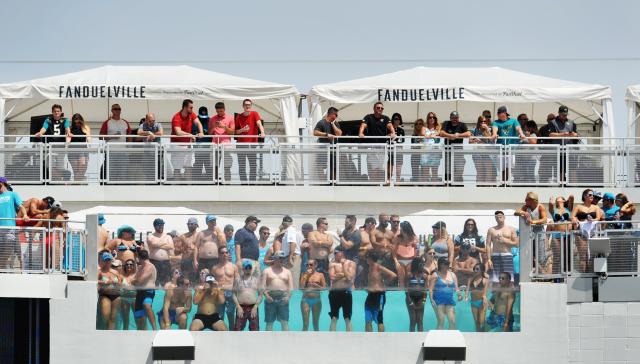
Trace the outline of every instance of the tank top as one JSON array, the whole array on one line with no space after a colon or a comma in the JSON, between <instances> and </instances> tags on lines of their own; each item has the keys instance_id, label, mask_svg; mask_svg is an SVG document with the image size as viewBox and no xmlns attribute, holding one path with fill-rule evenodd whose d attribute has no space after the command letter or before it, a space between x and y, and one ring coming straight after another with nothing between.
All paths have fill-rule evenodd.
<instances>
[{"instance_id":1,"label":"tank top","mask_svg":"<svg viewBox=\"0 0 640 364\"><path fill-rule=\"evenodd\" d=\"M431 247L434 249L436 259L438 259L441 257L448 257L449 255L448 249L448 245L446 240L442 240L444 241L434 242Z\"/></svg>"},{"instance_id":2,"label":"tank top","mask_svg":"<svg viewBox=\"0 0 640 364\"><path fill-rule=\"evenodd\" d=\"M438 144L439 142L439 138L425 138L425 144L431 145L432 144ZM432 130L427 128L426 130L425 128L425 136L434 136L438 134L438 131L436 130Z\"/></svg>"},{"instance_id":3,"label":"tank top","mask_svg":"<svg viewBox=\"0 0 640 364\"><path fill-rule=\"evenodd\" d=\"M532 210L528 207L527 206L527 211L529 214L532 220L538 220L540 219L540 215L539 208L537 207L533 210ZM531 225L532 232L535 233L539 233L543 231L544 229L544 225Z\"/></svg>"},{"instance_id":4,"label":"tank top","mask_svg":"<svg viewBox=\"0 0 640 364\"><path fill-rule=\"evenodd\" d=\"M75 136L71 138L71 142L74 143L82 143L86 142L86 138L84 137L78 137L81 136L85 136L86 134L78 124L74 123L72 123L72 125L70 129L70 132Z\"/></svg>"},{"instance_id":5,"label":"tank top","mask_svg":"<svg viewBox=\"0 0 640 364\"><path fill-rule=\"evenodd\" d=\"M268 267L264 262L265 257L268 250L271 248L272 244L273 243L267 243L264 248L261 248L259 245L259 261L261 268L262 271Z\"/></svg>"}]
</instances>

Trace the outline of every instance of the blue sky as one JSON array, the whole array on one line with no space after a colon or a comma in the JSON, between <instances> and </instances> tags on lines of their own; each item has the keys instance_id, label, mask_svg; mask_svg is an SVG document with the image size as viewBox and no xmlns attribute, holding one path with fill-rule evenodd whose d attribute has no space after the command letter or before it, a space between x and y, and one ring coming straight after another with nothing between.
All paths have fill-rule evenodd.
<instances>
[{"instance_id":1,"label":"blue sky","mask_svg":"<svg viewBox=\"0 0 640 364\"><path fill-rule=\"evenodd\" d=\"M330 0L311 2L286 0L269 2L248 0L240 2L188 1L40 1L22 0L3 4L3 51L0 55L0 83L46 76L114 63L177 62L247 77L296 85L304 93L314 84L357 78L417 66L500 66L547 76L613 86L617 135L626 133L626 112L623 99L626 85L640 83L640 24L637 20L640 2L615 0L605 2L589 0L485 1L340 1Z\"/></svg>"}]
</instances>

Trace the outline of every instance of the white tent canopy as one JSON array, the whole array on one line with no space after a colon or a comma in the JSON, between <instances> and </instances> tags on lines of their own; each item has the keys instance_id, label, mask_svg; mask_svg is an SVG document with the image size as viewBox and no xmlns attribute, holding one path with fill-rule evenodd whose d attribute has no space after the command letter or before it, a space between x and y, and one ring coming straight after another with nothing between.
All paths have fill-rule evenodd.
<instances>
[{"instance_id":1,"label":"white tent canopy","mask_svg":"<svg viewBox=\"0 0 640 364\"><path fill-rule=\"evenodd\" d=\"M625 98L627 104L628 112L628 137L640 137L640 128L637 127L638 121L640 117L640 85L632 85L627 87Z\"/></svg>"},{"instance_id":2,"label":"white tent canopy","mask_svg":"<svg viewBox=\"0 0 640 364\"><path fill-rule=\"evenodd\" d=\"M241 100L248 98L254 100L254 109L260 113L265 121L275 122L282 121L286 135L298 135L297 100L300 92L293 86L273 83L228 75L182 65L184 66L105 66L57 76L5 84L0 84L0 134L4 134L4 120L28 121L31 116L49 114L53 103L61 104L67 118L76 112L82 113L86 121L104 121L109 117L110 105L118 102L123 108L122 116L137 125L136 121L149 112L154 112L158 121L167 123L176 112L180 110L182 100L188 98L194 100L197 106L207 106L212 114L214 102L225 101L228 112L241 111Z\"/></svg>"},{"instance_id":3,"label":"white tent canopy","mask_svg":"<svg viewBox=\"0 0 640 364\"><path fill-rule=\"evenodd\" d=\"M385 113L389 115L395 112L401 113L405 122L425 117L429 111L435 112L441 121L446 120L451 111L457 110L465 123L474 124L485 108L494 113L499 106L506 105L512 117L523 112L543 126L549 113L557 113L560 104L568 105L570 112L569 117L577 122L581 135L590 134L594 136L614 137L612 110L612 94L609 86L595 85L555 79L496 67L482 68L439 68L417 67L411 69L359 79L315 86L310 90L310 112L314 123L322 118L329 106L338 107L340 120L358 120L372 111L373 102L382 101L386 106ZM597 132L593 132L595 124Z\"/></svg>"}]
</instances>

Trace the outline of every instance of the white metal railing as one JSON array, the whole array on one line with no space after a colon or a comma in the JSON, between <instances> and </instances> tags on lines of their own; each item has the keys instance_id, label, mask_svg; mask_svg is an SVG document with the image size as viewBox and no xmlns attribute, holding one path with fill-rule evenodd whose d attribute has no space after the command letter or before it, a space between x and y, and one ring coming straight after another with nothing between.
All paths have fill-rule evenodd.
<instances>
[{"instance_id":1,"label":"white metal railing","mask_svg":"<svg viewBox=\"0 0 640 364\"><path fill-rule=\"evenodd\" d=\"M209 184L364 185L464 185L634 187L640 185L640 146L635 140L619 139L583 138L581 144L502 144L493 142L473 143L477 138L465 139L463 144L445 145L441 137L436 144L427 144L424 137L404 137L402 143L365 143L369 138L336 138L330 143L318 143L318 138L270 136L262 143L171 143L168 138L161 138L160 142L110 142L98 141L90 143L35 143L28 140L0 144L0 173L16 184Z\"/></svg>"},{"instance_id":2,"label":"white metal railing","mask_svg":"<svg viewBox=\"0 0 640 364\"><path fill-rule=\"evenodd\" d=\"M40 224L46 226L0 226L0 272L9 273L38 273L42 274L59 273L76 276L84 276L86 272L86 232L80 227L71 227L68 221L52 220L37 220ZM74 223L72 225L80 225L84 223Z\"/></svg>"},{"instance_id":3,"label":"white metal railing","mask_svg":"<svg viewBox=\"0 0 640 364\"><path fill-rule=\"evenodd\" d=\"M546 230L531 235L533 267L531 274L531 278L545 279L573 277L595 277L598 275L593 272L593 255L589 250L588 239L593 238L600 238L605 237L610 239L611 252L607 258L607 275L640 275L639 262L640 231L637 221L599 221L591 223L587 228L583 227L579 230L553 229L553 227L566 227L567 223L549 224L545 225Z\"/></svg>"}]
</instances>

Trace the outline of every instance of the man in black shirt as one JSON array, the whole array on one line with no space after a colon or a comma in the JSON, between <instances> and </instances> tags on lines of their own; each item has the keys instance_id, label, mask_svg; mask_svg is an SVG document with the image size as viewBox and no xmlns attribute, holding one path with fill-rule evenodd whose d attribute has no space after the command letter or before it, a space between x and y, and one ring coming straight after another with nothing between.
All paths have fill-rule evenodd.
<instances>
[{"instance_id":1,"label":"man in black shirt","mask_svg":"<svg viewBox=\"0 0 640 364\"><path fill-rule=\"evenodd\" d=\"M318 143L333 143L338 140L334 139L342 135L342 131L337 121L338 111L335 107L330 107L327 111L326 117L317 123L314 129L314 136L318 137ZM319 181L325 181L327 177L323 172L325 165L329 174L331 180L335 180L335 171L336 167L335 150L331 147L329 147L330 158L327 162L327 156L322 148L316 159L316 173L317 171Z\"/></svg>"},{"instance_id":2,"label":"man in black shirt","mask_svg":"<svg viewBox=\"0 0 640 364\"><path fill-rule=\"evenodd\" d=\"M362 121L359 131L359 136L364 143L386 143L391 139L395 139L396 136L395 131L389 117L382 114L384 107L382 102L375 102L373 110L374 112L365 116ZM374 153L367 153L367 163L369 178L372 181L380 181L385 179L384 169L386 160L386 154ZM381 138L370 138L364 139L365 136L383 137Z\"/></svg>"},{"instance_id":3,"label":"man in black shirt","mask_svg":"<svg viewBox=\"0 0 640 364\"><path fill-rule=\"evenodd\" d=\"M462 144L464 140L463 138L467 138L471 136L471 133L466 125L459 120L459 115L457 111L452 111L450 114L450 120L445 121L439 135L445 139L445 144L449 145ZM456 157L453 163L454 175L453 180L451 180L451 154L453 149L446 150L445 159L445 180L447 181L460 183L464 181L462 176L465 165L465 159L463 154Z\"/></svg>"}]
</instances>

